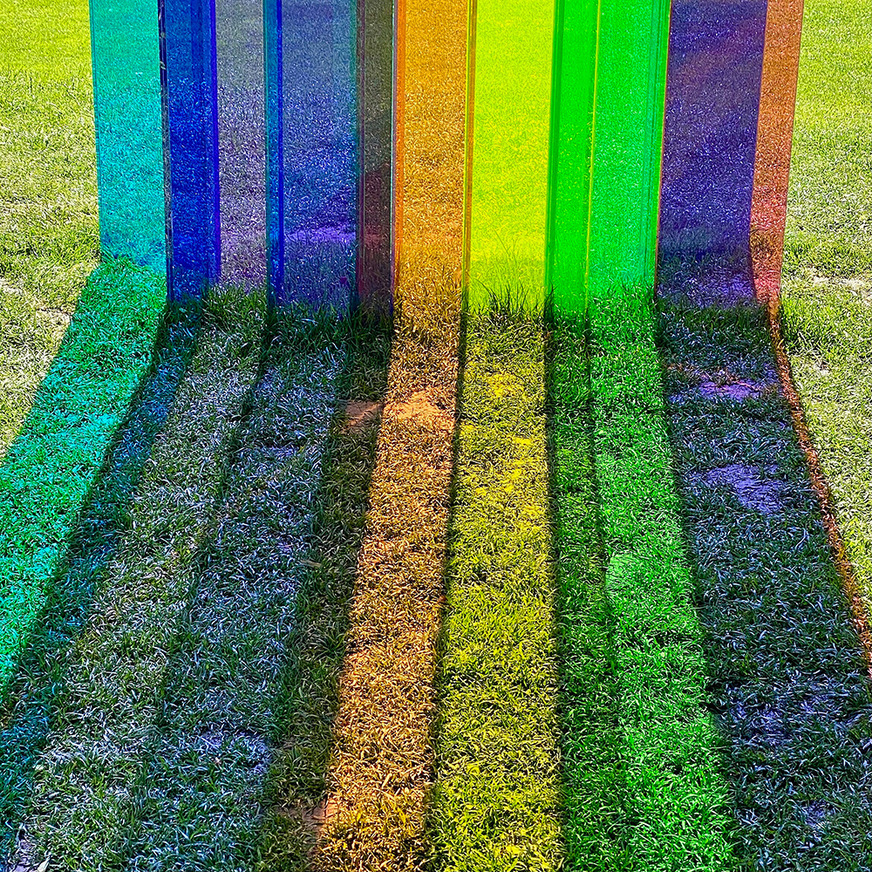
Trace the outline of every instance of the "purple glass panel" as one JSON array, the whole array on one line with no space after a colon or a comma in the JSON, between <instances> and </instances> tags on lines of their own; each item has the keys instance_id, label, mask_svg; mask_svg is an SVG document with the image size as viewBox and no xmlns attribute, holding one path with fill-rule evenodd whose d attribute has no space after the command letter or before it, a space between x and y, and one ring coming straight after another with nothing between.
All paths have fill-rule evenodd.
<instances>
[{"instance_id":1,"label":"purple glass panel","mask_svg":"<svg viewBox=\"0 0 872 872\"><path fill-rule=\"evenodd\" d=\"M757 125L767 8L766 0L674 0L671 26L660 221L660 292L667 294L683 293L698 304L754 298L750 253L750 220L754 178Z\"/></svg>"},{"instance_id":2,"label":"purple glass panel","mask_svg":"<svg viewBox=\"0 0 872 872\"><path fill-rule=\"evenodd\" d=\"M265 131L264 106L264 0L216 0L217 93L221 233L221 283L261 288L266 282Z\"/></svg>"}]
</instances>

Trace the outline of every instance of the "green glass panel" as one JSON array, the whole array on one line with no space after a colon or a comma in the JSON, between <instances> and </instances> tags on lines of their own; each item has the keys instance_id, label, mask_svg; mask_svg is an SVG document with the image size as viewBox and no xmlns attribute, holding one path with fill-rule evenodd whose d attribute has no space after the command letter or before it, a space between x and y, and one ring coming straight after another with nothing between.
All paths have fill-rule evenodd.
<instances>
[{"instance_id":1,"label":"green glass panel","mask_svg":"<svg viewBox=\"0 0 872 872\"><path fill-rule=\"evenodd\" d=\"M555 0L478 0L470 33L470 102L468 123L466 264L468 302L471 308L486 306L492 295L541 305L545 283L545 245L548 190L548 145Z\"/></svg>"},{"instance_id":2,"label":"green glass panel","mask_svg":"<svg viewBox=\"0 0 872 872\"><path fill-rule=\"evenodd\" d=\"M116 257L124 257L164 274L166 266L163 136L162 123L160 52L157 2L143 4L134 0L90 0L91 17L101 241L103 253Z\"/></svg>"},{"instance_id":3,"label":"green glass panel","mask_svg":"<svg viewBox=\"0 0 872 872\"><path fill-rule=\"evenodd\" d=\"M591 293L610 294L617 288L654 284L670 0L560 0L555 48L554 103L552 114L548 284L554 288L555 305L564 312L584 312Z\"/></svg>"}]
</instances>

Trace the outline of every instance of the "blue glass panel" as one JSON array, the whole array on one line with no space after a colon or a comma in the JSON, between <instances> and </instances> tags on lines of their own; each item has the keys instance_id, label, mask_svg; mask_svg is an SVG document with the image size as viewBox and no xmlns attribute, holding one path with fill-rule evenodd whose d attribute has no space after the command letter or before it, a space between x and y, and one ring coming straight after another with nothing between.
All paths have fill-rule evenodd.
<instances>
[{"instance_id":1,"label":"blue glass panel","mask_svg":"<svg viewBox=\"0 0 872 872\"><path fill-rule=\"evenodd\" d=\"M264 101L264 39L263 0L216 0L218 134L221 232L221 282L249 287L264 286L266 279L265 140Z\"/></svg>"},{"instance_id":2,"label":"blue glass panel","mask_svg":"<svg viewBox=\"0 0 872 872\"><path fill-rule=\"evenodd\" d=\"M169 295L174 298L202 292L204 285L218 280L220 270L218 156L218 132L215 0L159 0L163 84L164 88L164 153L167 183L167 234L170 253Z\"/></svg>"},{"instance_id":3,"label":"blue glass panel","mask_svg":"<svg viewBox=\"0 0 872 872\"><path fill-rule=\"evenodd\" d=\"M270 270L274 296L280 303L301 302L347 310L355 294L358 212L357 43L357 10L353 0L268 0L267 15L270 162L269 243ZM270 34L270 25L277 25L275 34Z\"/></svg>"}]
</instances>

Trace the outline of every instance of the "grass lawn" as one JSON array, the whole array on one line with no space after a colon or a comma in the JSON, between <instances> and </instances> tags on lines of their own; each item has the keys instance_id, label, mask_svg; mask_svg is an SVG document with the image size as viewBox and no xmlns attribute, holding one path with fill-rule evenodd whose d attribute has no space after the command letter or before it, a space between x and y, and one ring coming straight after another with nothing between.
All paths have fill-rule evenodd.
<instances>
[{"instance_id":1,"label":"grass lawn","mask_svg":"<svg viewBox=\"0 0 872 872\"><path fill-rule=\"evenodd\" d=\"M723 773L729 781L733 821L730 836L739 868L792 872L862 871L872 864L872 783L867 754L872 735L872 705L859 642L829 549L805 457L800 449L776 374L765 308L751 304L722 309L662 303L658 329L665 371L669 434L681 503L684 539L694 581L693 596L702 627L710 710L723 736Z\"/></svg>"},{"instance_id":2,"label":"grass lawn","mask_svg":"<svg viewBox=\"0 0 872 872\"><path fill-rule=\"evenodd\" d=\"M178 388L162 432L157 436L128 508L119 519L125 530L94 591L90 613L62 672L51 732L34 770L33 785L13 856L36 866L50 854L55 868L94 870L109 868L123 856L125 831L164 687L166 670L185 618L186 605L195 581L196 561L208 536L226 476L229 452L236 446L241 421L258 375L264 321L262 300L221 295L206 305L191 362Z\"/></svg>"},{"instance_id":3,"label":"grass lawn","mask_svg":"<svg viewBox=\"0 0 872 872\"><path fill-rule=\"evenodd\" d=\"M869 94L872 89L872 22L864 8L848 0L806 0L791 175L783 285L783 328L793 374L835 503L838 523L859 583L872 606L872 421L869 412L872 401L872 312L872 115L869 111Z\"/></svg>"},{"instance_id":4,"label":"grass lawn","mask_svg":"<svg viewBox=\"0 0 872 872\"><path fill-rule=\"evenodd\" d=\"M710 716L702 632L694 604L692 580L683 547L680 511L673 474L651 297L629 293L592 303L588 326L559 321L552 330L550 380L552 469L562 674L561 712L567 866L570 870L724 870L732 868L728 785L720 770L720 738Z\"/></svg>"},{"instance_id":5,"label":"grass lawn","mask_svg":"<svg viewBox=\"0 0 872 872\"><path fill-rule=\"evenodd\" d=\"M499 309L468 317L460 393L460 424L456 461L442 656L437 678L436 780L428 822L435 867L448 870L557 870L560 866L560 762L557 716L557 648L553 622L554 576L551 560L546 444L544 335L541 320Z\"/></svg>"},{"instance_id":6,"label":"grass lawn","mask_svg":"<svg viewBox=\"0 0 872 872\"><path fill-rule=\"evenodd\" d=\"M93 108L87 0L72 0L61 4L47 0L11 0L0 9L0 156L0 455L1 459L31 408L35 392L56 353L86 279L96 265L99 254Z\"/></svg>"},{"instance_id":7,"label":"grass lawn","mask_svg":"<svg viewBox=\"0 0 872 872\"><path fill-rule=\"evenodd\" d=\"M146 270L118 263L101 266L88 281L75 315L19 435L0 464L0 697L6 688L56 573L61 569L80 510L104 462L105 454L149 365L166 295L165 283Z\"/></svg>"}]
</instances>

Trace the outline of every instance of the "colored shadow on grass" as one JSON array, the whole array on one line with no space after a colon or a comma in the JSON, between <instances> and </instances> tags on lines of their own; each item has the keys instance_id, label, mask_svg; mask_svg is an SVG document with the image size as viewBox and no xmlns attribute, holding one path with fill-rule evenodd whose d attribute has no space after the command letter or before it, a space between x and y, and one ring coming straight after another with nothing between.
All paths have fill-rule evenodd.
<instances>
[{"instance_id":1,"label":"colored shadow on grass","mask_svg":"<svg viewBox=\"0 0 872 872\"><path fill-rule=\"evenodd\" d=\"M370 492L366 534L360 552L351 606L346 657L339 680L339 701L325 798L317 810L320 829L316 867L336 870L418 868L426 861L425 814L433 773L432 729L434 712L433 678L444 585L457 384L459 334L466 29L466 3L461 0L409 0L398 8L398 94L396 239L398 267L397 303L387 389Z\"/></svg>"},{"instance_id":2,"label":"colored shadow on grass","mask_svg":"<svg viewBox=\"0 0 872 872\"><path fill-rule=\"evenodd\" d=\"M49 591L49 585L60 569L83 504L97 476L113 438L148 367L165 297L164 282L149 271L120 262L100 267L90 279L58 353L35 398L33 407L0 466L0 689L4 694Z\"/></svg>"},{"instance_id":3,"label":"colored shadow on grass","mask_svg":"<svg viewBox=\"0 0 872 872\"><path fill-rule=\"evenodd\" d=\"M499 299L509 294L536 309L542 306L545 284L545 253L548 188L548 146L555 0L479 0L470 6L467 191L466 292L472 309L487 309L494 293Z\"/></svg>"},{"instance_id":4,"label":"colored shadow on grass","mask_svg":"<svg viewBox=\"0 0 872 872\"><path fill-rule=\"evenodd\" d=\"M729 789L720 772L719 737L709 715L702 633L694 607L692 582L683 550L677 494L673 479L650 295L626 292L592 302L587 333L579 322L557 321L550 334L550 430L561 649L561 714L567 868L575 870L731 870Z\"/></svg>"},{"instance_id":5,"label":"colored shadow on grass","mask_svg":"<svg viewBox=\"0 0 872 872\"><path fill-rule=\"evenodd\" d=\"M545 368L542 320L505 308L468 317L460 392L461 415L454 475L455 497L450 529L446 606L437 676L436 776L428 822L433 869L558 869L561 863L558 728L555 708L558 676L557 648L553 630L554 590L548 510L545 416Z\"/></svg>"},{"instance_id":6,"label":"colored shadow on grass","mask_svg":"<svg viewBox=\"0 0 872 872\"><path fill-rule=\"evenodd\" d=\"M62 571L49 585L48 595L0 713L0 819L2 823L3 857L10 852L34 782L34 770L55 722L55 706L63 693L71 648L87 623L96 593L101 589L130 521L130 507L154 441L165 422L176 391L187 366L196 338L196 310L170 308L166 313L153 350L151 367L118 431L79 518Z\"/></svg>"},{"instance_id":7,"label":"colored shadow on grass","mask_svg":"<svg viewBox=\"0 0 872 872\"><path fill-rule=\"evenodd\" d=\"M232 449L258 371L263 323L263 299L229 292L214 293L204 305L199 342L143 472L125 518L124 532L95 598L89 617L66 662L63 693L57 701L54 727L39 761L13 861L36 867L49 856L55 868L84 871L116 868L122 856L124 832L133 806L133 793L159 702L161 686L192 581L193 562L209 530L225 478L228 452Z\"/></svg>"},{"instance_id":8,"label":"colored shadow on grass","mask_svg":"<svg viewBox=\"0 0 872 872\"><path fill-rule=\"evenodd\" d=\"M323 475L330 477L330 448L337 426L360 426L343 421L351 378L368 379L368 391L378 391L387 336L383 329L349 337L346 326L327 320L311 325L292 312L278 315L249 412L231 460L213 536L196 559L197 568L164 677L161 698L133 804L133 826L123 865L125 869L193 869L227 870L275 868L275 853L264 858L258 836L274 810L275 786L270 784L270 768L284 738L279 710L290 703L285 672L288 658L298 654L285 643L309 632L297 598L322 556L313 546L312 535L324 506ZM273 844L287 857L290 844ZM329 428L338 402L339 421Z\"/></svg>"},{"instance_id":9,"label":"colored shadow on grass","mask_svg":"<svg viewBox=\"0 0 872 872\"><path fill-rule=\"evenodd\" d=\"M872 706L860 646L827 544L807 465L791 425L790 411L778 388L765 308L750 303L722 309L663 302L659 328L666 373L669 431L681 496L685 539L696 583L696 601L702 626L712 708L726 741L726 771L731 782L735 820L732 838L740 867L819 872L835 869L859 872L872 864L872 793L867 753L872 737Z\"/></svg>"}]
</instances>

